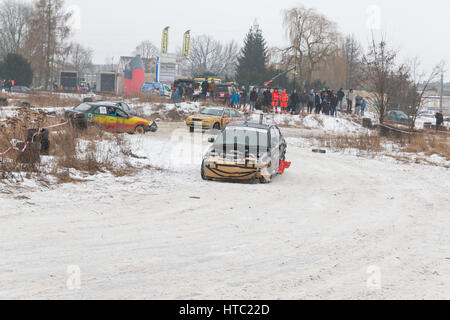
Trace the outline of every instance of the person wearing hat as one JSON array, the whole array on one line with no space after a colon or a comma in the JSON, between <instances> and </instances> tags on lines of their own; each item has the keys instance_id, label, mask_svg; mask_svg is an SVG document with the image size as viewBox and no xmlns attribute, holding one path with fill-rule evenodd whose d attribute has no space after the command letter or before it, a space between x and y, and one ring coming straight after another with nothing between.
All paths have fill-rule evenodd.
<instances>
[{"instance_id":1,"label":"person wearing hat","mask_svg":"<svg viewBox=\"0 0 450 320\"><path fill-rule=\"evenodd\" d=\"M440 130L440 126L444 123L443 111L441 110L438 112L437 112L435 116L436 120L436 131L439 131Z\"/></svg>"}]
</instances>

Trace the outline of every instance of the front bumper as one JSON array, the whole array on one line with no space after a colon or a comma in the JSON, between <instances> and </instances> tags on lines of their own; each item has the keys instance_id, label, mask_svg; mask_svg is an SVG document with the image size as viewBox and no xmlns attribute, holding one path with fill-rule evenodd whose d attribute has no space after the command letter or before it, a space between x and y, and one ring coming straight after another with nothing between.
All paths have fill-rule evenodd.
<instances>
[{"instance_id":1,"label":"front bumper","mask_svg":"<svg viewBox=\"0 0 450 320\"><path fill-rule=\"evenodd\" d=\"M189 127L193 128L196 127L200 127L200 122L203 129L212 129L213 125L212 123L205 121L197 121L189 120L191 121L186 121L186 125Z\"/></svg>"},{"instance_id":2,"label":"front bumper","mask_svg":"<svg viewBox=\"0 0 450 320\"><path fill-rule=\"evenodd\" d=\"M216 180L237 181L249 181L257 179L264 179L267 183L272 179L268 169L267 165L263 163L259 163L256 159L248 158L245 160L235 161L237 160L224 159L219 157L215 157L205 161L205 171L206 177Z\"/></svg>"},{"instance_id":3,"label":"front bumper","mask_svg":"<svg viewBox=\"0 0 450 320\"><path fill-rule=\"evenodd\" d=\"M153 132L151 133L157 132L159 128L155 121L153 121L149 126L145 128L145 132Z\"/></svg>"}]
</instances>

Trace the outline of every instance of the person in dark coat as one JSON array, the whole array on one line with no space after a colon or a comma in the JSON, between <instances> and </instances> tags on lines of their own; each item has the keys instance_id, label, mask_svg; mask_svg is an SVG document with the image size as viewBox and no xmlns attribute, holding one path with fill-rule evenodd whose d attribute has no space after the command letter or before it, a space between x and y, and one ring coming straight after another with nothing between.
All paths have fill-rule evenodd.
<instances>
[{"instance_id":1,"label":"person in dark coat","mask_svg":"<svg viewBox=\"0 0 450 320\"><path fill-rule=\"evenodd\" d=\"M207 96L207 95L209 91L209 84L207 79L202 83L201 87L202 89L202 94L205 101Z\"/></svg>"},{"instance_id":2,"label":"person in dark coat","mask_svg":"<svg viewBox=\"0 0 450 320\"><path fill-rule=\"evenodd\" d=\"M328 94L325 92L324 92L322 100L322 114L329 115L330 102L329 99Z\"/></svg>"},{"instance_id":3,"label":"person in dark coat","mask_svg":"<svg viewBox=\"0 0 450 320\"><path fill-rule=\"evenodd\" d=\"M269 89L267 89L265 90L264 101L264 112L269 112L270 109L272 104L272 94Z\"/></svg>"},{"instance_id":4,"label":"person in dark coat","mask_svg":"<svg viewBox=\"0 0 450 320\"><path fill-rule=\"evenodd\" d=\"M320 114L321 110L321 97L320 93L316 93L315 96L315 112L316 114Z\"/></svg>"},{"instance_id":5,"label":"person in dark coat","mask_svg":"<svg viewBox=\"0 0 450 320\"><path fill-rule=\"evenodd\" d=\"M444 122L443 111L441 110L438 112L437 112L435 116L436 120L436 131L439 131L441 126Z\"/></svg>"},{"instance_id":6,"label":"person in dark coat","mask_svg":"<svg viewBox=\"0 0 450 320\"><path fill-rule=\"evenodd\" d=\"M341 109L343 105L343 100L345 96L345 94L343 90L343 88L342 88L337 92L338 102L338 108L336 109Z\"/></svg>"},{"instance_id":7,"label":"person in dark coat","mask_svg":"<svg viewBox=\"0 0 450 320\"><path fill-rule=\"evenodd\" d=\"M337 111L338 102L338 98L337 94L332 94L331 98L330 99L330 115L333 116L337 116Z\"/></svg>"},{"instance_id":8,"label":"person in dark coat","mask_svg":"<svg viewBox=\"0 0 450 320\"><path fill-rule=\"evenodd\" d=\"M302 95L300 97L300 112L301 114L306 106L307 109L309 98L308 94L306 90L304 90Z\"/></svg>"},{"instance_id":9,"label":"person in dark coat","mask_svg":"<svg viewBox=\"0 0 450 320\"><path fill-rule=\"evenodd\" d=\"M297 92L297 90L294 90L290 97L291 105L291 113L296 115L298 107L300 100L300 98Z\"/></svg>"},{"instance_id":10,"label":"person in dark coat","mask_svg":"<svg viewBox=\"0 0 450 320\"><path fill-rule=\"evenodd\" d=\"M254 87L250 94L250 111L253 112L255 111L255 107L258 99L258 95L256 87L255 89Z\"/></svg>"},{"instance_id":11,"label":"person in dark coat","mask_svg":"<svg viewBox=\"0 0 450 320\"><path fill-rule=\"evenodd\" d=\"M308 113L311 114L312 114L315 104L315 97L314 90L311 90L309 94L308 95Z\"/></svg>"}]
</instances>

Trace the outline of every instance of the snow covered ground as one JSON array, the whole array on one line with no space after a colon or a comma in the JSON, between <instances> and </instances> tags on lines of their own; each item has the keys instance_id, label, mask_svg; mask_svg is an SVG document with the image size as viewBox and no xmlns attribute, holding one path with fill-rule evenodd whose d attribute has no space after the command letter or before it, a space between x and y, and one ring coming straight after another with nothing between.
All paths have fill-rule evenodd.
<instances>
[{"instance_id":1,"label":"snow covered ground","mask_svg":"<svg viewBox=\"0 0 450 320\"><path fill-rule=\"evenodd\" d=\"M255 185L203 182L200 177L201 155L206 148L208 135L189 135L183 123L160 123L161 130L154 135L126 137L140 159L153 167L130 177L116 178L107 174L92 176L88 182L44 187L29 181L21 187L12 189L0 184L0 299L71 299L75 298L90 299L343 299L425 299L429 298L450 299L450 273L449 172L446 168L358 157L352 154L333 153L315 154L300 132L308 129L282 128L288 140L288 158L293 164L287 173L268 185ZM333 122L324 128L333 129Z\"/></svg>"}]
</instances>

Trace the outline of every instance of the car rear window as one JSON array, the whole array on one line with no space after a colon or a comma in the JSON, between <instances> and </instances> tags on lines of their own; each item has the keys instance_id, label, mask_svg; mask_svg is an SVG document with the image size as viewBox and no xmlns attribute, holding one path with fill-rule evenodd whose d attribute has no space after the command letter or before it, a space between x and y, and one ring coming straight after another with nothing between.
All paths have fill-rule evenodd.
<instances>
[{"instance_id":1,"label":"car rear window","mask_svg":"<svg viewBox=\"0 0 450 320\"><path fill-rule=\"evenodd\" d=\"M268 132L265 130L253 128L247 128L227 127L217 139L215 143L218 148L222 145L233 145L236 143L242 146L248 144L250 148L255 148L259 146L261 148L268 148Z\"/></svg>"}]
</instances>

